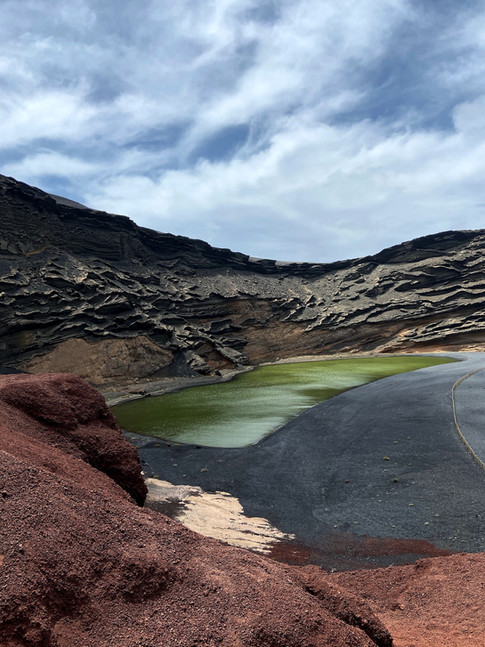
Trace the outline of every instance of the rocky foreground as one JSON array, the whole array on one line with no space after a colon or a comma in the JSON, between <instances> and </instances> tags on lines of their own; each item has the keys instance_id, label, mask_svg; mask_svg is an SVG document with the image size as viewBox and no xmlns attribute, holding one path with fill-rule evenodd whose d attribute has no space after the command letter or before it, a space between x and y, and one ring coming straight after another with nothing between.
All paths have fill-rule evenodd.
<instances>
[{"instance_id":1,"label":"rocky foreground","mask_svg":"<svg viewBox=\"0 0 485 647\"><path fill-rule=\"evenodd\" d=\"M54 375L34 377L14 376L0 378L0 483L0 642L3 647L26 645L52 647L96 646L159 647L203 645L248 646L391 646L389 633L362 599L328 582L323 573L287 567L196 534L164 516L135 505L142 502L144 487L135 450L124 440L99 393L75 376Z\"/></svg>"},{"instance_id":2,"label":"rocky foreground","mask_svg":"<svg viewBox=\"0 0 485 647\"><path fill-rule=\"evenodd\" d=\"M373 256L330 264L290 263L255 259L198 241L138 227L126 217L95 211L0 175L0 305L2 309L0 365L32 372L71 371L98 385L165 376L203 374L296 355L372 351L473 349L485 342L485 276L485 231L445 232L398 245Z\"/></svg>"},{"instance_id":3,"label":"rocky foreground","mask_svg":"<svg viewBox=\"0 0 485 647\"><path fill-rule=\"evenodd\" d=\"M145 493L136 451L124 440L99 393L78 377L60 374L44 376L0 376L0 644L4 647L109 647L158 647L185 646L270 647L337 646L456 647L480 645L485 618L483 603L485 555L463 555L422 561L413 566L330 575L316 567L293 568L203 537L160 514L140 507Z\"/></svg>"}]
</instances>

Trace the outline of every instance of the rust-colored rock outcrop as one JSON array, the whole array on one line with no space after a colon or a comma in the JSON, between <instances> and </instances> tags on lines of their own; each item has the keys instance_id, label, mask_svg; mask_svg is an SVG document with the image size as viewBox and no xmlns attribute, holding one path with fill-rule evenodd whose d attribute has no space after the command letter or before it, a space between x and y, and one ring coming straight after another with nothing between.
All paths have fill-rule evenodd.
<instances>
[{"instance_id":1,"label":"rust-colored rock outcrop","mask_svg":"<svg viewBox=\"0 0 485 647\"><path fill-rule=\"evenodd\" d=\"M101 394L74 375L56 374L33 376L20 374L0 378L0 399L3 404L9 406L4 414L8 421L12 415L24 414L25 423L19 430L30 439L46 443L86 462L107 475L131 495L139 505L143 505L147 493L147 489L141 474L139 457L134 447L123 438L119 431L115 418L106 405Z\"/></svg>"},{"instance_id":2,"label":"rust-colored rock outcrop","mask_svg":"<svg viewBox=\"0 0 485 647\"><path fill-rule=\"evenodd\" d=\"M478 647L485 644L485 553L472 554L459 554L447 557L421 560L412 565L385 568L372 571L364 571L332 574L328 577L334 584L351 588L358 595L371 602L379 617L391 631L396 647Z\"/></svg>"},{"instance_id":3,"label":"rust-colored rock outcrop","mask_svg":"<svg viewBox=\"0 0 485 647\"><path fill-rule=\"evenodd\" d=\"M154 511L138 508L123 487L140 499L140 472L126 444L100 400L99 394L88 384L70 375L46 376L1 376L0 383L0 634L2 647L105 647L221 645L234 647L283 646L289 647L390 646L390 635L365 602L326 582L324 573L316 570L307 573L200 536ZM129 466L121 478L112 468L124 455ZM98 453L97 469L92 466Z\"/></svg>"}]
</instances>

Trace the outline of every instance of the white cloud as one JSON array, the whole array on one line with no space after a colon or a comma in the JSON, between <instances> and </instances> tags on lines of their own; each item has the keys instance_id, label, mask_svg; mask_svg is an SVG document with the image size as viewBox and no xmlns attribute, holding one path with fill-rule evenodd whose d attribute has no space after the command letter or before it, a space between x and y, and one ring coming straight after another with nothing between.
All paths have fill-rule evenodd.
<instances>
[{"instance_id":1,"label":"white cloud","mask_svg":"<svg viewBox=\"0 0 485 647\"><path fill-rule=\"evenodd\" d=\"M94 176L100 172L103 167L99 164L95 164L54 152L46 151L46 152L27 157L18 162L13 162L4 166L3 171L6 175L25 178L27 182L37 182L39 178L48 175L74 179L80 176Z\"/></svg>"},{"instance_id":2,"label":"white cloud","mask_svg":"<svg viewBox=\"0 0 485 647\"><path fill-rule=\"evenodd\" d=\"M379 57L386 48L396 23L406 12L406 2L377 0L371 4L346 0L338 4L304 1L285 4L280 21L276 25L254 27L250 32L256 45L254 64L244 71L231 93L216 96L201 107L186 145L196 146L196 142L219 128L232 124L246 123L262 113L268 113L273 118L289 109L318 109L318 119L327 118L338 110L351 106L362 93L351 86L357 68Z\"/></svg>"},{"instance_id":3,"label":"white cloud","mask_svg":"<svg viewBox=\"0 0 485 647\"><path fill-rule=\"evenodd\" d=\"M334 259L378 251L380 247L441 229L481 226L478 204L483 203L485 84L484 41L485 9L456 6L449 9L402 0L345 0L335 3L312 0L210 0L150 1L137 3L53 0L45 10L36 0L23 0L21 13L17 1L4 0L2 7L0 70L1 171L58 193L54 178L70 183L77 198L94 207L130 215L143 225L196 237L259 256L316 260ZM231 126L247 126L248 138L241 140ZM227 142L216 140L225 131Z\"/></svg>"},{"instance_id":4,"label":"white cloud","mask_svg":"<svg viewBox=\"0 0 485 647\"><path fill-rule=\"evenodd\" d=\"M0 98L0 119L2 123L2 136L0 140L0 150L34 142L40 139L57 139L61 138L69 140L80 138L89 134L89 122L95 115L95 110L83 100L82 92L76 90L46 91L39 91L31 96L22 95Z\"/></svg>"},{"instance_id":5,"label":"white cloud","mask_svg":"<svg viewBox=\"0 0 485 647\"><path fill-rule=\"evenodd\" d=\"M122 175L99 185L89 195L90 202L110 211L125 211L147 226L167 230L177 230L184 234L206 239L218 246L226 245L249 252L256 248L258 253L266 249L267 241L248 240L245 244L240 238L241 222L248 229L268 230L268 237L285 239L288 224L300 223L308 236L305 250L300 242L299 251L312 260L368 253L407 238L425 234L444 229L468 227L476 212L476 193L470 190L470 183L480 182L485 172L485 137L475 139L472 146L463 132L443 134L420 132L393 135L381 126L364 122L345 127L301 124L294 120L287 123L287 129L274 136L269 148L246 159L234 159L228 163L201 161L194 169L164 172L157 180Z\"/></svg>"},{"instance_id":6,"label":"white cloud","mask_svg":"<svg viewBox=\"0 0 485 647\"><path fill-rule=\"evenodd\" d=\"M455 127L463 136L475 138L478 136L482 139L485 138L485 95L479 97L473 101L467 101L456 106L453 112L453 120Z\"/></svg>"}]
</instances>

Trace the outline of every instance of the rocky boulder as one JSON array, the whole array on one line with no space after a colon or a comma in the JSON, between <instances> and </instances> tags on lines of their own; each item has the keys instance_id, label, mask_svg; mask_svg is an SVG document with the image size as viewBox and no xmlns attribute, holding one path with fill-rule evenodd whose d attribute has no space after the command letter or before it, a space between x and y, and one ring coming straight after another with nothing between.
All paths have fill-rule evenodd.
<instances>
[{"instance_id":1,"label":"rocky boulder","mask_svg":"<svg viewBox=\"0 0 485 647\"><path fill-rule=\"evenodd\" d=\"M41 376L15 375L0 378L0 401L4 407L5 422L10 421L10 417L22 415L24 422L20 430L26 438L25 443L39 441L85 462L104 473L130 494L139 505L143 505L147 491L141 472L139 458L135 449L120 433L115 418L108 408L101 394L77 376L64 374L50 374Z\"/></svg>"}]
</instances>

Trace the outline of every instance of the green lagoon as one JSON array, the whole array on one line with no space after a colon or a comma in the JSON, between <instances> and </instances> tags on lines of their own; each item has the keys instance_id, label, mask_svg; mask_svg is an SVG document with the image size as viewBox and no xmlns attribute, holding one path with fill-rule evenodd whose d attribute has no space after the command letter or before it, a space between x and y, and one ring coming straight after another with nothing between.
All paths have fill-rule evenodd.
<instances>
[{"instance_id":1,"label":"green lagoon","mask_svg":"<svg viewBox=\"0 0 485 647\"><path fill-rule=\"evenodd\" d=\"M450 359L421 356L396 356L394 357L364 358L302 362L264 366L238 376L233 381L185 389L181 391L120 404L112 408L122 429L175 442L220 447L239 447L254 444L306 409L341 392L387 376L454 361Z\"/></svg>"}]
</instances>

